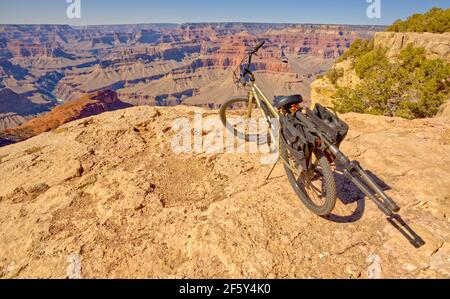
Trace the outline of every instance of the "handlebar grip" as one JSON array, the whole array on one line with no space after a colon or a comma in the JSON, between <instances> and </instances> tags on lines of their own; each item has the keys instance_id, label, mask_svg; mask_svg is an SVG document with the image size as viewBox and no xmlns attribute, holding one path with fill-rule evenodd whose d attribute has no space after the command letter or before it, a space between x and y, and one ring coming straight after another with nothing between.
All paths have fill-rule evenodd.
<instances>
[{"instance_id":1,"label":"handlebar grip","mask_svg":"<svg viewBox=\"0 0 450 299\"><path fill-rule=\"evenodd\" d=\"M261 41L254 49L252 52L253 54L257 52L258 52L258 51L265 43L265 41Z\"/></svg>"}]
</instances>

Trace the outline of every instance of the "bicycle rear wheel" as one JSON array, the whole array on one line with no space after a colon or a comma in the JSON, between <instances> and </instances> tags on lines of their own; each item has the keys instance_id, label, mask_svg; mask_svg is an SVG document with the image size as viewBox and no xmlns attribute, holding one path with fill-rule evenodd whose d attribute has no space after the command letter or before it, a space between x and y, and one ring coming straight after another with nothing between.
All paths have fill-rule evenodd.
<instances>
[{"instance_id":1,"label":"bicycle rear wheel","mask_svg":"<svg viewBox=\"0 0 450 299\"><path fill-rule=\"evenodd\" d=\"M332 212L336 204L336 185L331 166L327 158L322 152L318 151L312 154L312 165L310 171L303 171L299 169L298 164L282 142L281 151L281 156L285 161L289 163L289 166L285 164L285 170L289 181L297 195L309 210L320 216L327 216ZM294 173L293 169L298 171Z\"/></svg>"}]
</instances>

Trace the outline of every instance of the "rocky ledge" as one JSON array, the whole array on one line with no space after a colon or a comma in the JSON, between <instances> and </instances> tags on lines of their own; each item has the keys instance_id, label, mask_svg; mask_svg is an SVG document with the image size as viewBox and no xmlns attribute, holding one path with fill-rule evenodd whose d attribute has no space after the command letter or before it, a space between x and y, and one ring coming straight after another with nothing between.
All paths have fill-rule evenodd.
<instances>
[{"instance_id":1,"label":"rocky ledge","mask_svg":"<svg viewBox=\"0 0 450 299\"><path fill-rule=\"evenodd\" d=\"M270 179L265 179L271 167L260 163L261 154L174 154L171 149L172 121L179 117L193 118L193 108L183 107L169 108L135 107L78 120L20 143L0 148L0 277L31 277L54 278L75 277L229 278L369 278L450 277L450 225L448 217L450 210L450 119L439 118L410 121L401 119L354 114L342 115L352 128L343 149L352 159L357 159L379 179L402 208L396 229L372 203L368 201L338 174L339 202L334 214L327 218L320 218L310 213L294 195L280 165ZM400 231L417 240L422 239L426 244L417 248ZM204 138L212 137L214 130L203 130ZM216 112L203 113L208 119L217 118Z\"/></svg>"}]
</instances>

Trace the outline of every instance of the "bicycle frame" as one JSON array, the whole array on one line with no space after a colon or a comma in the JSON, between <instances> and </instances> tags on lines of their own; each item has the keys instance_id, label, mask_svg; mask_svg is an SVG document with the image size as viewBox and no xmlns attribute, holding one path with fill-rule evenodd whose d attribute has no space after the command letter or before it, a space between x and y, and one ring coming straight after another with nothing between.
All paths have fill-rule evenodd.
<instances>
[{"instance_id":1,"label":"bicycle frame","mask_svg":"<svg viewBox=\"0 0 450 299\"><path fill-rule=\"evenodd\" d=\"M258 107L265 119L270 126L272 117L268 116L263 108L262 109L261 102L262 102L266 105L272 114L276 116L278 126L277 131L278 129L278 136L274 136L273 130L269 130L272 140L277 140L277 150L280 154L281 147L280 117L280 113L275 108L262 91L256 84L254 80L250 80L250 86L248 103L247 112L247 118L251 118L251 116L253 109L253 103L256 103ZM284 164L292 170L292 171L296 172L299 170L294 169L290 163L286 161L279 155L277 162L277 164L279 160L282 160Z\"/></svg>"},{"instance_id":2,"label":"bicycle frame","mask_svg":"<svg viewBox=\"0 0 450 299\"><path fill-rule=\"evenodd\" d=\"M280 116L279 112L275 109L272 104L267 98L261 90L255 83L251 81L250 84L249 100L248 113L247 117L251 117L253 98L257 104L259 109L263 112L263 114L266 118L267 120L268 116L262 108L261 105L261 101L265 103L270 110L270 112L274 115L276 115L276 119L279 120Z\"/></svg>"}]
</instances>

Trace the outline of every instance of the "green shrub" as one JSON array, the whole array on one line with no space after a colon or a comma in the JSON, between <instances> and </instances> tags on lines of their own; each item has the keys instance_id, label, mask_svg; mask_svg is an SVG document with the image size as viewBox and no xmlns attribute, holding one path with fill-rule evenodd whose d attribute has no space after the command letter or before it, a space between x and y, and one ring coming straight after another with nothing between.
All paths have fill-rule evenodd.
<instances>
[{"instance_id":1,"label":"green shrub","mask_svg":"<svg viewBox=\"0 0 450 299\"><path fill-rule=\"evenodd\" d=\"M338 79L343 77L344 75L344 70L341 68L332 67L326 74L326 76L333 84L337 84L336 83Z\"/></svg>"},{"instance_id":2,"label":"green shrub","mask_svg":"<svg viewBox=\"0 0 450 299\"><path fill-rule=\"evenodd\" d=\"M337 111L343 113L351 111L355 112L397 116L411 119L418 118L433 117L444 102L450 99L450 65L438 59L431 60L426 58L426 54L424 48L415 48L409 44L398 56L395 63L391 63L386 55L386 50L374 48L374 39L370 40L356 40L339 60L352 59L356 73L363 80L360 84L352 88L338 87L333 102ZM412 31L419 32L428 32L441 33L450 31L450 9L434 8L424 14L414 14L405 21L399 20L389 27L387 31L404 32ZM340 76L338 71L333 69L326 75L334 84Z\"/></svg>"},{"instance_id":3,"label":"green shrub","mask_svg":"<svg viewBox=\"0 0 450 299\"><path fill-rule=\"evenodd\" d=\"M444 63L440 60L425 60L421 66L415 70L415 79L412 83L414 89L418 91L418 101L414 109L416 117L430 117L435 116L438 111L440 106L446 101L449 100L450 87L450 65Z\"/></svg>"},{"instance_id":4,"label":"green shrub","mask_svg":"<svg viewBox=\"0 0 450 299\"><path fill-rule=\"evenodd\" d=\"M365 113L366 106L362 99L362 96L357 94L356 90L346 87L338 87L337 91L333 98L332 102L337 112L343 113L354 112L361 113Z\"/></svg>"},{"instance_id":5,"label":"green shrub","mask_svg":"<svg viewBox=\"0 0 450 299\"><path fill-rule=\"evenodd\" d=\"M425 58L425 49L415 48L410 45L399 54L395 63L390 63L384 50L374 49L361 55L355 59L355 70L362 81L358 86L351 88L338 88L333 102L337 111L343 113L351 111L355 112L391 116L397 116L411 119L418 118L433 117L444 102L449 99L450 87L450 65L438 59L431 60Z\"/></svg>"},{"instance_id":6,"label":"green shrub","mask_svg":"<svg viewBox=\"0 0 450 299\"><path fill-rule=\"evenodd\" d=\"M349 49L340 57L338 61L343 61L349 58L354 58L359 57L373 50L374 46L374 41L373 39L367 40L356 39L351 45Z\"/></svg>"},{"instance_id":7,"label":"green shrub","mask_svg":"<svg viewBox=\"0 0 450 299\"><path fill-rule=\"evenodd\" d=\"M364 78L371 75L370 72L378 72L386 70L389 66L389 62L386 56L386 51L382 49L374 49L370 51L355 59L355 70L357 74L360 78Z\"/></svg>"},{"instance_id":8,"label":"green shrub","mask_svg":"<svg viewBox=\"0 0 450 299\"><path fill-rule=\"evenodd\" d=\"M424 32L439 33L450 32L450 9L445 9L433 7L431 10L424 14L415 14L411 16L404 21L398 20L392 25L388 27L387 31L396 32Z\"/></svg>"}]
</instances>

